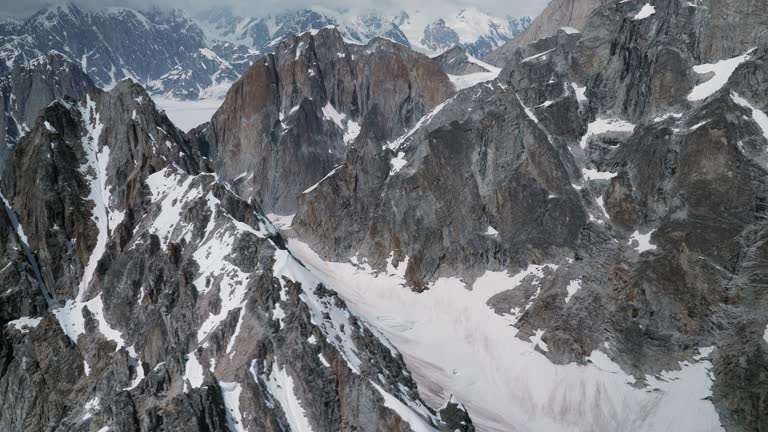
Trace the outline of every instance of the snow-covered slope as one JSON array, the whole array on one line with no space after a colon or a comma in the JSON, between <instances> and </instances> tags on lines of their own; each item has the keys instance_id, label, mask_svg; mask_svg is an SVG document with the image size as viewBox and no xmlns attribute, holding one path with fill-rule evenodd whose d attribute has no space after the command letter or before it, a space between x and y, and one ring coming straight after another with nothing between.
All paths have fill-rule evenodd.
<instances>
[{"instance_id":1,"label":"snow-covered slope","mask_svg":"<svg viewBox=\"0 0 768 432\"><path fill-rule=\"evenodd\" d=\"M404 288L407 262L401 262L397 268L390 264L385 272L376 272L365 262L359 262L354 256L346 263L323 262L305 243L292 239L288 248L329 286L334 286L353 311L384 332L385 336L402 351L427 402L438 405L452 395L465 403L478 430L489 432L506 432L514 424L515 430L568 431L633 431L683 430L718 431L718 416L711 401L710 348L702 348L693 360L679 364L679 369L645 377L646 388L635 388L636 379L627 374L604 353L612 350L609 344L589 355L587 364L554 365L542 354L549 349L541 339L542 330L527 341L518 339L515 324L519 317L513 314L499 315L485 303L495 294L515 288L526 278L535 280L557 269L556 265L532 265L518 274L512 275L502 272L487 272L468 289L459 278L441 278L421 295ZM691 415L679 416L680 411Z\"/></svg>"}]
</instances>

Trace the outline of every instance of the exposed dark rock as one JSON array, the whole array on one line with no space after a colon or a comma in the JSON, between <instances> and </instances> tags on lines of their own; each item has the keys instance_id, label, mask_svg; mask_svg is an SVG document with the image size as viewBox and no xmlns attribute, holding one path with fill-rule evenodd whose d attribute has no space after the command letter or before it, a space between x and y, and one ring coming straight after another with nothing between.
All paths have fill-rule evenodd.
<instances>
[{"instance_id":1,"label":"exposed dark rock","mask_svg":"<svg viewBox=\"0 0 768 432\"><path fill-rule=\"evenodd\" d=\"M486 69L479 65L470 61L464 49L458 46L457 46L444 52L440 55L434 58L434 59L442 68L446 74L457 75L463 75L480 72L488 72Z\"/></svg>"},{"instance_id":2,"label":"exposed dark rock","mask_svg":"<svg viewBox=\"0 0 768 432\"><path fill-rule=\"evenodd\" d=\"M462 90L396 141L388 138L367 122L341 168L299 199L299 209L291 228L327 260L365 259L375 270L404 264L407 284L416 289L429 289L439 277L459 277L469 285L486 270L508 270L512 275L532 264L554 263L560 267L492 297L488 304L502 315L517 310L518 337L526 341L542 328L543 353L554 363L586 362L591 352L602 350L642 383L646 376L680 368L680 361L699 361L706 347L715 347L712 356L714 380L712 400L728 430L759 430L767 426L759 413L766 395L762 384L768 360L763 336L768 320L759 311L768 301L760 287L766 189L765 150L765 49L760 43L761 26L728 27L734 36L713 41L711 28L724 27L716 7L677 1L656 1L651 14L639 14L643 5L621 1L579 6L545 38L510 51L498 80ZM713 77L693 66L729 59L740 65L702 97L700 85ZM765 5L746 0L729 6L747 21L766 15ZM577 279L580 287L574 298L566 287ZM558 28L580 21L579 32ZM547 29L536 25L530 34Z\"/></svg>"},{"instance_id":3,"label":"exposed dark rock","mask_svg":"<svg viewBox=\"0 0 768 432\"><path fill-rule=\"evenodd\" d=\"M47 55L37 58L27 64L18 65L9 70L0 79L0 96L3 102L3 114L0 120L0 174L2 174L5 161L19 138L29 131L41 110L57 99L68 97L78 98L94 87L92 81L79 67L58 53L53 52Z\"/></svg>"},{"instance_id":4,"label":"exposed dark rock","mask_svg":"<svg viewBox=\"0 0 768 432\"><path fill-rule=\"evenodd\" d=\"M10 431L33 430L188 430L192 431L293 430L303 423L316 430L411 430L405 410L438 429L449 430L437 414L424 406L402 358L385 340L355 318L332 290L326 288L285 249L284 242L258 206L244 201L212 173L195 146L159 112L141 86L125 80L108 92L93 90L79 100L68 99L48 105L15 150L3 182L5 212L0 219L3 283L0 299L0 414L0 429ZM384 397L400 400L405 408L394 411Z\"/></svg>"},{"instance_id":5,"label":"exposed dark rock","mask_svg":"<svg viewBox=\"0 0 768 432\"><path fill-rule=\"evenodd\" d=\"M242 197L256 200L268 213L289 214L295 212L297 196L319 181L340 164L370 112L376 110L385 137L394 137L411 127L431 109L452 94L453 86L434 60L387 40L377 39L364 46L349 45L344 42L339 32L333 29L324 29L314 35L307 33L280 43L272 53L255 64L230 90L223 105L216 113L205 131L205 145L218 173L233 185Z\"/></svg>"}]
</instances>

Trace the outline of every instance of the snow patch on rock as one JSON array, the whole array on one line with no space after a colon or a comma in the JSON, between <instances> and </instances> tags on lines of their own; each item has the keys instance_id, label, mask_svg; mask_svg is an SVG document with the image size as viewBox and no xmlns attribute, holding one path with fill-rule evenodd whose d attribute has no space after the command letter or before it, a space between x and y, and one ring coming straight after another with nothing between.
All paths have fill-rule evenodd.
<instances>
[{"instance_id":1,"label":"snow patch on rock","mask_svg":"<svg viewBox=\"0 0 768 432\"><path fill-rule=\"evenodd\" d=\"M187 355L187 360L185 364L185 369L183 378L185 381L184 390L185 392L192 388L198 388L202 385L204 377L204 371L202 366L197 357L196 353L194 352Z\"/></svg>"},{"instance_id":2,"label":"snow patch on rock","mask_svg":"<svg viewBox=\"0 0 768 432\"><path fill-rule=\"evenodd\" d=\"M287 420L291 430L295 432L312 432L313 430L311 426L301 402L296 393L293 379L284 367L273 364L269 376L261 375L261 377L266 384L267 390L277 401L285 414ZM252 365L252 373L257 377L256 365L256 361Z\"/></svg>"},{"instance_id":3,"label":"snow patch on rock","mask_svg":"<svg viewBox=\"0 0 768 432\"><path fill-rule=\"evenodd\" d=\"M397 413L399 417L403 419L410 427L415 432L435 432L438 430L429 424L420 416L407 405L381 388L380 386L372 381L370 382L376 389L384 399L384 405Z\"/></svg>"},{"instance_id":4,"label":"snow patch on rock","mask_svg":"<svg viewBox=\"0 0 768 432\"><path fill-rule=\"evenodd\" d=\"M520 63L525 63L533 61L544 60L546 59L547 54L548 54L555 50L555 48L553 48L548 50L541 53L536 54L523 59Z\"/></svg>"},{"instance_id":5,"label":"snow patch on rock","mask_svg":"<svg viewBox=\"0 0 768 432\"><path fill-rule=\"evenodd\" d=\"M752 116L753 119L763 133L764 138L768 141L768 116L762 111L752 106L750 102L743 98L736 93L734 91L731 95L732 100L738 105L751 110Z\"/></svg>"},{"instance_id":6,"label":"snow patch on rock","mask_svg":"<svg viewBox=\"0 0 768 432\"><path fill-rule=\"evenodd\" d=\"M617 132L630 133L634 132L635 125L626 121L619 119L597 119L589 124L588 125L587 133L582 138L580 142L580 147L584 150L587 146L591 137L611 132Z\"/></svg>"},{"instance_id":7,"label":"snow patch on rock","mask_svg":"<svg viewBox=\"0 0 768 432\"><path fill-rule=\"evenodd\" d=\"M334 175L337 171L343 167L343 165L339 165L332 170L325 176L319 181L302 192L302 194L306 194L311 192L317 188L321 183L329 178Z\"/></svg>"},{"instance_id":8,"label":"snow patch on rock","mask_svg":"<svg viewBox=\"0 0 768 432\"><path fill-rule=\"evenodd\" d=\"M567 292L567 295L565 299L565 303L568 303L576 292L581 288L582 284L582 280L580 279L576 279L570 281L566 288Z\"/></svg>"},{"instance_id":9,"label":"snow patch on rock","mask_svg":"<svg viewBox=\"0 0 768 432\"><path fill-rule=\"evenodd\" d=\"M240 409L240 396L242 389L241 384L234 382L227 382L219 381L219 385L221 389L222 397L225 405L227 426L231 432L247 432L243 425L242 415Z\"/></svg>"},{"instance_id":10,"label":"snow patch on rock","mask_svg":"<svg viewBox=\"0 0 768 432\"><path fill-rule=\"evenodd\" d=\"M330 364L323 355L322 353L318 353L318 358L322 364L326 367L330 367Z\"/></svg>"},{"instance_id":11,"label":"snow patch on rock","mask_svg":"<svg viewBox=\"0 0 768 432\"><path fill-rule=\"evenodd\" d=\"M646 3L641 9L634 17L633 20L642 20L647 18L655 14L656 11L654 6L650 4Z\"/></svg>"},{"instance_id":12,"label":"snow patch on rock","mask_svg":"<svg viewBox=\"0 0 768 432\"><path fill-rule=\"evenodd\" d=\"M448 75L449 79L454 85L457 91L465 89L484 82L495 80L499 75L501 71L501 68L496 67L468 55L468 61L479 66L485 70L485 72L478 72L462 75Z\"/></svg>"},{"instance_id":13,"label":"snow patch on rock","mask_svg":"<svg viewBox=\"0 0 768 432\"><path fill-rule=\"evenodd\" d=\"M651 250L655 250L656 246L651 243L651 237L655 229L646 234L642 234L638 231L635 231L631 236L629 243L631 245L636 242L635 250L640 253Z\"/></svg>"},{"instance_id":14,"label":"snow patch on rock","mask_svg":"<svg viewBox=\"0 0 768 432\"><path fill-rule=\"evenodd\" d=\"M698 75L710 74L714 75L706 81L695 86L688 96L688 100L693 101L703 100L712 95L725 86L731 76L740 65L750 59L755 49L753 48L744 54L733 58L722 60L716 63L696 65L693 68Z\"/></svg>"},{"instance_id":15,"label":"snow patch on rock","mask_svg":"<svg viewBox=\"0 0 768 432\"><path fill-rule=\"evenodd\" d=\"M582 171L582 175L585 181L600 180L609 180L617 176L617 173L599 171L595 169L591 169L583 168Z\"/></svg>"},{"instance_id":16,"label":"snow patch on rock","mask_svg":"<svg viewBox=\"0 0 768 432\"><path fill-rule=\"evenodd\" d=\"M36 328L40 323L43 319L40 317L22 317L17 319L10 321L6 324L6 326L14 328L18 330L23 333L28 333L32 329Z\"/></svg>"},{"instance_id":17,"label":"snow patch on rock","mask_svg":"<svg viewBox=\"0 0 768 432\"><path fill-rule=\"evenodd\" d=\"M383 148L384 149L398 150L406 141L409 138L422 127L429 125L432 119L447 105L453 102L455 96L441 103L424 116L406 133L393 141L387 143Z\"/></svg>"},{"instance_id":18,"label":"snow patch on rock","mask_svg":"<svg viewBox=\"0 0 768 432\"><path fill-rule=\"evenodd\" d=\"M571 86L574 91L575 97L576 97L578 102L580 103L584 102L588 102L588 98L586 96L586 90L587 90L586 86L579 86L579 85L575 83L571 83Z\"/></svg>"}]
</instances>

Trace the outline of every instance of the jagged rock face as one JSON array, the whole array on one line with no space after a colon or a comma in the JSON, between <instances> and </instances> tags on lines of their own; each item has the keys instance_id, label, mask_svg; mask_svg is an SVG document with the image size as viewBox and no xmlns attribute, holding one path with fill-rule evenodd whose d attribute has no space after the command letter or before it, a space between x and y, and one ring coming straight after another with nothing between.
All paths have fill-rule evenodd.
<instances>
[{"instance_id":1,"label":"jagged rock face","mask_svg":"<svg viewBox=\"0 0 768 432\"><path fill-rule=\"evenodd\" d=\"M20 316L35 316L44 312L46 308L45 300L36 285L35 275L31 264L27 261L24 247L17 234L17 227L14 223L15 214L9 212L3 196L3 210L0 214L0 243L3 253L0 259L0 275L3 281L2 294L0 294L0 318L4 322L10 321Z\"/></svg>"},{"instance_id":2,"label":"jagged rock face","mask_svg":"<svg viewBox=\"0 0 768 432\"><path fill-rule=\"evenodd\" d=\"M765 95L766 52L760 27L737 28L714 44L710 29L723 25L715 6L671 0L645 4L612 1L590 11L581 32L566 30L514 51L498 80L463 90L421 120L412 130L393 141L377 131L376 122L365 122L343 165L300 198L292 229L329 261L366 260L374 268L404 265L406 282L416 289L430 288L436 279L454 275L469 284L487 270L508 270L512 275L532 264L552 263L540 277L526 279L514 289L495 294L487 304L500 314L513 314L519 338L542 338L548 358L555 363L585 362L596 349L604 352L643 387L653 375L698 363L712 346L712 401L720 417L720 426L730 430L759 430L768 427L760 413L766 410L764 388L768 363L766 297L762 285L765 241L766 149L768 142ZM727 9L764 17L767 5L745 0L730 3Z\"/></svg>"},{"instance_id":3,"label":"jagged rock face","mask_svg":"<svg viewBox=\"0 0 768 432\"><path fill-rule=\"evenodd\" d=\"M610 3L616 3L609 0L552 0L542 12L525 30L521 35L507 42L499 48L482 57L484 61L497 66L502 67L510 60L510 56L519 48L523 48L535 41L553 36L563 27L579 30L584 28L592 12L600 6Z\"/></svg>"},{"instance_id":4,"label":"jagged rock face","mask_svg":"<svg viewBox=\"0 0 768 432\"><path fill-rule=\"evenodd\" d=\"M56 102L45 109L14 152L13 164L3 177L4 214L0 218L3 284L0 296L0 363L4 365L0 378L0 429L5 430L92 430L141 431L324 430L474 430L465 410L454 400L439 414L424 406L401 356L377 332L351 314L333 291L323 285L286 250L281 237L258 207L241 199L209 169L197 150L157 109L141 87L126 80L110 92L92 91L79 101Z\"/></svg>"},{"instance_id":5,"label":"jagged rock face","mask_svg":"<svg viewBox=\"0 0 768 432\"><path fill-rule=\"evenodd\" d=\"M765 4L758 1L740 1L729 3L711 0L699 0L691 2L697 6L690 13L703 19L703 28L697 35L698 60L709 63L721 59L735 57L758 45L756 42L764 40L768 31L764 24Z\"/></svg>"},{"instance_id":6,"label":"jagged rock face","mask_svg":"<svg viewBox=\"0 0 768 432\"><path fill-rule=\"evenodd\" d=\"M349 47L334 30L289 39L247 72L211 122L184 136L159 114L139 86L121 82L114 91L50 105L19 144L1 182L5 215L0 216L1 277L0 321L0 429L58 429L187 430L408 430L473 430L466 409L453 397L436 413L423 405L402 357L293 257L264 212L297 213L291 229L326 259L351 262L358 272L402 273L393 289L428 290L436 298L446 279L467 284L490 277L505 281L482 301L517 338L534 344L525 354L551 366L518 375L502 367L493 378L519 377L526 382L539 370L555 370L557 391L502 393L510 406L524 406L518 423L492 412L497 431L528 427L531 416L551 430L767 430L768 298L765 293L768 118L768 52L757 24L768 5L750 0L735 0L727 6L679 0L657 0L652 4L612 1L590 10L578 32L566 29L512 51L498 79L455 92L443 72L457 52L433 61L387 41ZM460 372L433 367L434 393ZM630 386L644 398L634 399L610 386ZM683 393L666 393L675 382L691 383ZM493 341L482 332L464 337ZM727 38L707 35L726 28Z\"/></svg>"},{"instance_id":7,"label":"jagged rock face","mask_svg":"<svg viewBox=\"0 0 768 432\"><path fill-rule=\"evenodd\" d=\"M347 147L359 133L359 124L364 121L371 111L376 110L383 136L393 137L410 127L422 116L453 93L453 86L435 61L389 41L377 39L364 46L346 45L337 30L325 29L314 35L308 33L281 43L274 52L257 63L233 86L221 108L217 111L205 133L210 154L221 176L232 181L235 188L243 197L256 199L267 212L286 214L295 212L296 196L320 180L343 160Z\"/></svg>"},{"instance_id":8,"label":"jagged rock face","mask_svg":"<svg viewBox=\"0 0 768 432\"><path fill-rule=\"evenodd\" d=\"M3 102L3 115L0 121L0 173L2 175L4 163L19 137L29 131L31 122L35 120L40 110L58 98L69 97L78 98L94 86L89 77L80 70L78 66L70 62L60 54L49 54L33 61L26 65L16 66L0 79L0 92Z\"/></svg>"},{"instance_id":9,"label":"jagged rock face","mask_svg":"<svg viewBox=\"0 0 768 432\"><path fill-rule=\"evenodd\" d=\"M88 186L82 178L97 175L92 170L100 170L125 187L114 195L115 203L104 203L121 208L140 197L143 177L167 163L175 163L184 170L199 171L195 166L195 150L182 140L182 136L165 116L158 114L151 100L140 87L126 83L120 83L121 91L102 94L96 106L88 95L88 103L80 118L72 117L70 108L63 104L55 104L46 109L46 119L38 118L34 128L22 139L5 181L13 186L14 195L19 202L13 206L21 220L32 221L22 224L28 234L30 247L50 266L41 268L46 285L54 299L61 295L73 295L78 292L77 281L81 275L73 270L79 263L84 263L90 249L99 241L92 227L82 222L95 211L84 197L89 197ZM84 149L60 144L81 140L82 131L76 127L84 121L91 122L106 143L124 143L119 152L111 152L108 146L94 153ZM17 180L21 170L32 179L45 178L46 182ZM85 158L94 166L81 166L78 162ZM106 160L110 161L110 166L103 166ZM166 142L179 144L171 147ZM151 123L141 122L151 118ZM72 258L76 263L67 263Z\"/></svg>"},{"instance_id":10,"label":"jagged rock face","mask_svg":"<svg viewBox=\"0 0 768 432\"><path fill-rule=\"evenodd\" d=\"M451 75L464 75L474 73L487 72L487 70L478 64L471 61L463 48L457 46L446 51L442 54L434 58L434 59L442 68L445 73Z\"/></svg>"},{"instance_id":11,"label":"jagged rock face","mask_svg":"<svg viewBox=\"0 0 768 432\"><path fill-rule=\"evenodd\" d=\"M372 210L372 214L363 216L362 227L346 222L347 213L340 211L335 220L327 220L316 208L325 206L323 194L302 194L301 211L297 216L296 227L325 236L320 244L332 246L327 250L341 257L360 252L376 265L382 266L394 250L396 263L408 256L406 275L415 286L422 288L446 269L471 274L473 268L488 268L510 260L524 262L576 244L580 225L586 221L586 213L573 203L579 200L570 183L567 170L561 158L562 148L557 148L526 113L512 89L479 87L473 92L461 92L430 115L428 131L418 127L413 135L389 145L384 141L374 141L367 145L364 154L386 164L384 172L373 177L380 180L369 190L357 190L359 173L375 162L362 160L353 165L348 163L318 186L343 207L348 207L340 198L373 200L364 207ZM542 218L553 222L544 228ZM510 227L505 231L494 232L499 227ZM411 151L413 158L403 159ZM489 251L478 256L477 250Z\"/></svg>"}]
</instances>

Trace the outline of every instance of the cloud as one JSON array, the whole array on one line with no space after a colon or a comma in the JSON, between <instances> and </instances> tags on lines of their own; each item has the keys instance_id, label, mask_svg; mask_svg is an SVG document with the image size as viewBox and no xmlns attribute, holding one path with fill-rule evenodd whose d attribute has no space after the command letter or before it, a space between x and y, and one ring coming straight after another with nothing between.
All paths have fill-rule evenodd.
<instances>
[{"instance_id":1,"label":"cloud","mask_svg":"<svg viewBox=\"0 0 768 432\"><path fill-rule=\"evenodd\" d=\"M225 6L229 7L239 14L262 15L287 9L311 7L315 4L320 4L325 8L345 10L359 10L374 9L379 11L392 13L402 10L421 10L437 16L442 14L453 13L463 8L473 7L498 16L535 16L541 11L549 0L445 0L437 2L430 0L415 1L411 0L325 0L321 3L304 0L167 0L161 1L155 0L81 0L73 2L82 8L95 9L112 6L130 7L137 9L147 9L152 7L171 8L180 8L191 13L198 13L214 7ZM0 0L0 15L25 17L48 5L64 3L61 1L38 0Z\"/></svg>"}]
</instances>

